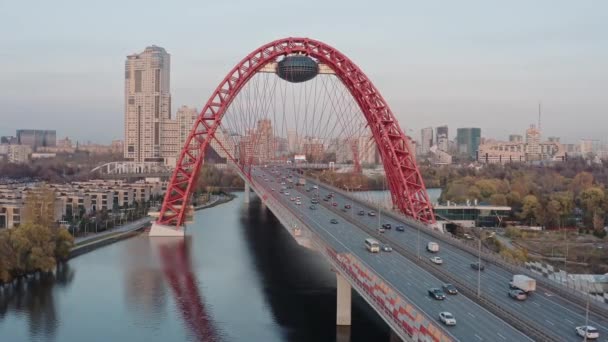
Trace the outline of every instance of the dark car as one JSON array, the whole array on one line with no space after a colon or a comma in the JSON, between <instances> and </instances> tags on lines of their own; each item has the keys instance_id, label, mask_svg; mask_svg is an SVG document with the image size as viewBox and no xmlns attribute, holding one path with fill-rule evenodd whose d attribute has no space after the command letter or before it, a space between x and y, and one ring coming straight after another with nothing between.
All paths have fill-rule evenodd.
<instances>
[{"instance_id":1,"label":"dark car","mask_svg":"<svg viewBox=\"0 0 608 342\"><path fill-rule=\"evenodd\" d=\"M479 270L483 271L485 269L485 265L483 263L475 262L476 263L471 263L471 268L476 269L474 270Z\"/></svg>"},{"instance_id":2,"label":"dark car","mask_svg":"<svg viewBox=\"0 0 608 342\"><path fill-rule=\"evenodd\" d=\"M393 226L389 223L386 223L382 225L383 228L388 229L390 230L392 227Z\"/></svg>"},{"instance_id":3,"label":"dark car","mask_svg":"<svg viewBox=\"0 0 608 342\"><path fill-rule=\"evenodd\" d=\"M442 286L442 287L445 292L449 294L454 295L458 294L458 291L455 286L449 283L447 283Z\"/></svg>"},{"instance_id":4,"label":"dark car","mask_svg":"<svg viewBox=\"0 0 608 342\"><path fill-rule=\"evenodd\" d=\"M358 212L358 215L363 216L365 215L365 211L361 210Z\"/></svg>"},{"instance_id":5,"label":"dark car","mask_svg":"<svg viewBox=\"0 0 608 342\"><path fill-rule=\"evenodd\" d=\"M432 288L428 290L429 296L437 300L442 300L446 299L446 295L445 294L441 289L437 288Z\"/></svg>"},{"instance_id":6,"label":"dark car","mask_svg":"<svg viewBox=\"0 0 608 342\"><path fill-rule=\"evenodd\" d=\"M349 204L348 204L343 207L346 209L350 209L353 207Z\"/></svg>"},{"instance_id":7,"label":"dark car","mask_svg":"<svg viewBox=\"0 0 608 342\"><path fill-rule=\"evenodd\" d=\"M311 210L316 210L317 208L314 204L309 207Z\"/></svg>"},{"instance_id":8,"label":"dark car","mask_svg":"<svg viewBox=\"0 0 608 342\"><path fill-rule=\"evenodd\" d=\"M329 198L325 197L323 200L327 202L328 200L329 202Z\"/></svg>"},{"instance_id":9,"label":"dark car","mask_svg":"<svg viewBox=\"0 0 608 342\"><path fill-rule=\"evenodd\" d=\"M508 293L509 297L513 298L517 300L521 300L522 301L527 299L527 295L524 291L517 289L513 289L515 290L510 290Z\"/></svg>"},{"instance_id":10,"label":"dark car","mask_svg":"<svg viewBox=\"0 0 608 342\"><path fill-rule=\"evenodd\" d=\"M404 232L405 228L403 225L397 225L395 228L397 231Z\"/></svg>"},{"instance_id":11,"label":"dark car","mask_svg":"<svg viewBox=\"0 0 608 342\"><path fill-rule=\"evenodd\" d=\"M336 219L332 219L329 221L333 224L338 224L338 220Z\"/></svg>"},{"instance_id":12,"label":"dark car","mask_svg":"<svg viewBox=\"0 0 608 342\"><path fill-rule=\"evenodd\" d=\"M332 205L333 206L335 207L339 204L337 202L333 202Z\"/></svg>"},{"instance_id":13,"label":"dark car","mask_svg":"<svg viewBox=\"0 0 608 342\"><path fill-rule=\"evenodd\" d=\"M313 204L318 204L319 203L318 199L314 198L311 200L312 205Z\"/></svg>"}]
</instances>

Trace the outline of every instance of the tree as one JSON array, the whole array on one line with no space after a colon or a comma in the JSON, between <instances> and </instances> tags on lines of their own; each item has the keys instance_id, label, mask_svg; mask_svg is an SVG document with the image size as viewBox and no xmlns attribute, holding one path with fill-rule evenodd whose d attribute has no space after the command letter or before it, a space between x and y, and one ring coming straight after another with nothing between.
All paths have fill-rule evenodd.
<instances>
[{"instance_id":1,"label":"tree","mask_svg":"<svg viewBox=\"0 0 608 342\"><path fill-rule=\"evenodd\" d=\"M501 206L505 206L507 205L507 201L506 196L502 194L497 193L492 195L491 195L489 200L492 205Z\"/></svg>"},{"instance_id":2,"label":"tree","mask_svg":"<svg viewBox=\"0 0 608 342\"><path fill-rule=\"evenodd\" d=\"M605 194L602 188L595 186L594 187L590 187L582 191L579 196L579 200L580 204L584 211L583 217L585 223L587 227L593 226L594 217L597 211L601 211L605 201Z\"/></svg>"},{"instance_id":3,"label":"tree","mask_svg":"<svg viewBox=\"0 0 608 342\"><path fill-rule=\"evenodd\" d=\"M588 172L584 171L580 172L575 176L570 184L570 188L574 193L576 195L589 188L593 185L594 178L592 174Z\"/></svg>"},{"instance_id":4,"label":"tree","mask_svg":"<svg viewBox=\"0 0 608 342\"><path fill-rule=\"evenodd\" d=\"M523 198L522 203L522 210L519 216L522 220L526 220L532 224L533 222L537 224L540 223L541 210L541 206L536 196L532 195L528 195Z\"/></svg>"},{"instance_id":5,"label":"tree","mask_svg":"<svg viewBox=\"0 0 608 342\"><path fill-rule=\"evenodd\" d=\"M56 197L54 191L46 185L38 188L31 189L26 192L25 201L23 210L24 222L42 225L48 227L56 226L55 213L55 209Z\"/></svg>"}]
</instances>

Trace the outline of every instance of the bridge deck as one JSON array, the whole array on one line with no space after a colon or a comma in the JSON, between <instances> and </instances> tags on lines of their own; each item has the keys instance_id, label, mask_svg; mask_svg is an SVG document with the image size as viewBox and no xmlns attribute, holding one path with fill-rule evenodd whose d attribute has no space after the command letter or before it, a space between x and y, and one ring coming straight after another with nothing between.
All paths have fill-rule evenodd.
<instances>
[{"instance_id":1,"label":"bridge deck","mask_svg":"<svg viewBox=\"0 0 608 342\"><path fill-rule=\"evenodd\" d=\"M260 169L256 169L254 173L254 179L258 186L262 186L267 193L300 215L300 220L304 221L308 227L324 238L325 241L338 251L351 253L370 267L410 301L425 312L432 320L436 320L440 311L449 311L456 315L458 325L445 329L456 338L463 341L523 341L530 340L521 333L464 296L460 295L452 296L443 301L436 301L428 296L427 290L432 287L440 287L442 282L397 252L371 254L365 249L363 241L370 235L360 227L340 218L338 214L320 204L317 210L309 210L310 201L307 193L301 188L290 189L290 196L281 195L278 191L280 185L274 181L266 183L265 178L273 180L274 176ZM301 196L303 200L302 205L295 205L288 197ZM330 224L331 218L339 218L339 224ZM276 191L270 191L273 186Z\"/></svg>"}]
</instances>

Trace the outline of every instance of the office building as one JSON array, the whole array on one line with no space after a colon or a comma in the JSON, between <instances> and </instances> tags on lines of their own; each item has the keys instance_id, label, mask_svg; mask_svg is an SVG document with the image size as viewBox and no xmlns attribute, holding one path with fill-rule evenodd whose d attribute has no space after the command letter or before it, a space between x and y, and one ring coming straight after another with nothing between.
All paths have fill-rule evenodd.
<instances>
[{"instance_id":1,"label":"office building","mask_svg":"<svg viewBox=\"0 0 608 342\"><path fill-rule=\"evenodd\" d=\"M457 152L460 154L464 154L468 155L471 159L476 159L477 151L478 151L481 139L481 128L458 128L457 131L456 141L457 145Z\"/></svg>"},{"instance_id":2,"label":"office building","mask_svg":"<svg viewBox=\"0 0 608 342\"><path fill-rule=\"evenodd\" d=\"M440 126L436 128L436 144L439 150L445 152L449 151L449 142L448 127L449 126L445 125L444 126Z\"/></svg>"},{"instance_id":3,"label":"office building","mask_svg":"<svg viewBox=\"0 0 608 342\"><path fill-rule=\"evenodd\" d=\"M433 146L433 128L431 127L426 127L428 128L423 128L421 131L421 138L420 151L422 155L427 155L430 151L431 146Z\"/></svg>"},{"instance_id":4,"label":"office building","mask_svg":"<svg viewBox=\"0 0 608 342\"><path fill-rule=\"evenodd\" d=\"M16 131L17 139L17 143L21 145L27 145L31 147L35 151L39 147L56 147L56 130L41 130L25 129L21 129Z\"/></svg>"}]
</instances>

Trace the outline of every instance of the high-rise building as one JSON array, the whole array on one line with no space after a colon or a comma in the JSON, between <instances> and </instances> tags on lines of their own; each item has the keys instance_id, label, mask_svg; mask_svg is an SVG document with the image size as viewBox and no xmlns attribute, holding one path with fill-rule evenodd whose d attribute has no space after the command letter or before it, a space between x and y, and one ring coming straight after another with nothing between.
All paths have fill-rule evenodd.
<instances>
[{"instance_id":1,"label":"high-rise building","mask_svg":"<svg viewBox=\"0 0 608 342\"><path fill-rule=\"evenodd\" d=\"M438 149L442 151L447 152L449 148L449 144L448 127L447 125L443 125L445 126L440 126L436 128L436 144Z\"/></svg>"},{"instance_id":2,"label":"high-rise building","mask_svg":"<svg viewBox=\"0 0 608 342\"><path fill-rule=\"evenodd\" d=\"M275 159L275 142L271 120L269 119L259 119L255 128L250 130L240 139L238 147L239 151L239 157L242 163L247 163L258 164L267 162Z\"/></svg>"},{"instance_id":3,"label":"high-rise building","mask_svg":"<svg viewBox=\"0 0 608 342\"><path fill-rule=\"evenodd\" d=\"M39 147L56 147L56 130L41 130L25 129L21 129L16 132L18 144L23 145L28 145L34 150Z\"/></svg>"},{"instance_id":4,"label":"high-rise building","mask_svg":"<svg viewBox=\"0 0 608 342\"><path fill-rule=\"evenodd\" d=\"M509 135L509 142L514 143L522 143L523 141L523 136L519 134L513 134Z\"/></svg>"},{"instance_id":5,"label":"high-rise building","mask_svg":"<svg viewBox=\"0 0 608 342\"><path fill-rule=\"evenodd\" d=\"M300 140L298 135L296 131L294 130L289 130L287 133L288 146L289 152L290 152L294 153L299 152L300 146L299 140Z\"/></svg>"},{"instance_id":6,"label":"high-rise building","mask_svg":"<svg viewBox=\"0 0 608 342\"><path fill-rule=\"evenodd\" d=\"M433 146L433 128L431 127L426 127L428 128L423 128L421 131L421 154L424 155L428 154L430 151L430 147Z\"/></svg>"},{"instance_id":7,"label":"high-rise building","mask_svg":"<svg viewBox=\"0 0 608 342\"><path fill-rule=\"evenodd\" d=\"M478 151L481 139L481 128L458 128L456 137L457 147L458 153L465 154L469 155L472 159L476 159L477 151Z\"/></svg>"},{"instance_id":8,"label":"high-rise building","mask_svg":"<svg viewBox=\"0 0 608 342\"><path fill-rule=\"evenodd\" d=\"M528 160L540 160L541 148L540 143L541 137L541 133L539 129L534 125L530 125L530 127L526 131L526 152Z\"/></svg>"},{"instance_id":9,"label":"high-rise building","mask_svg":"<svg viewBox=\"0 0 608 342\"><path fill-rule=\"evenodd\" d=\"M163 132L170 137L169 141L178 136L174 126L163 130L164 125L171 126L170 116L171 110L170 79L170 55L162 48L154 45L147 48L141 53L127 56L125 67L125 125L124 158L138 162L149 161L160 161L168 157L176 157L175 147L162 148Z\"/></svg>"}]
</instances>

